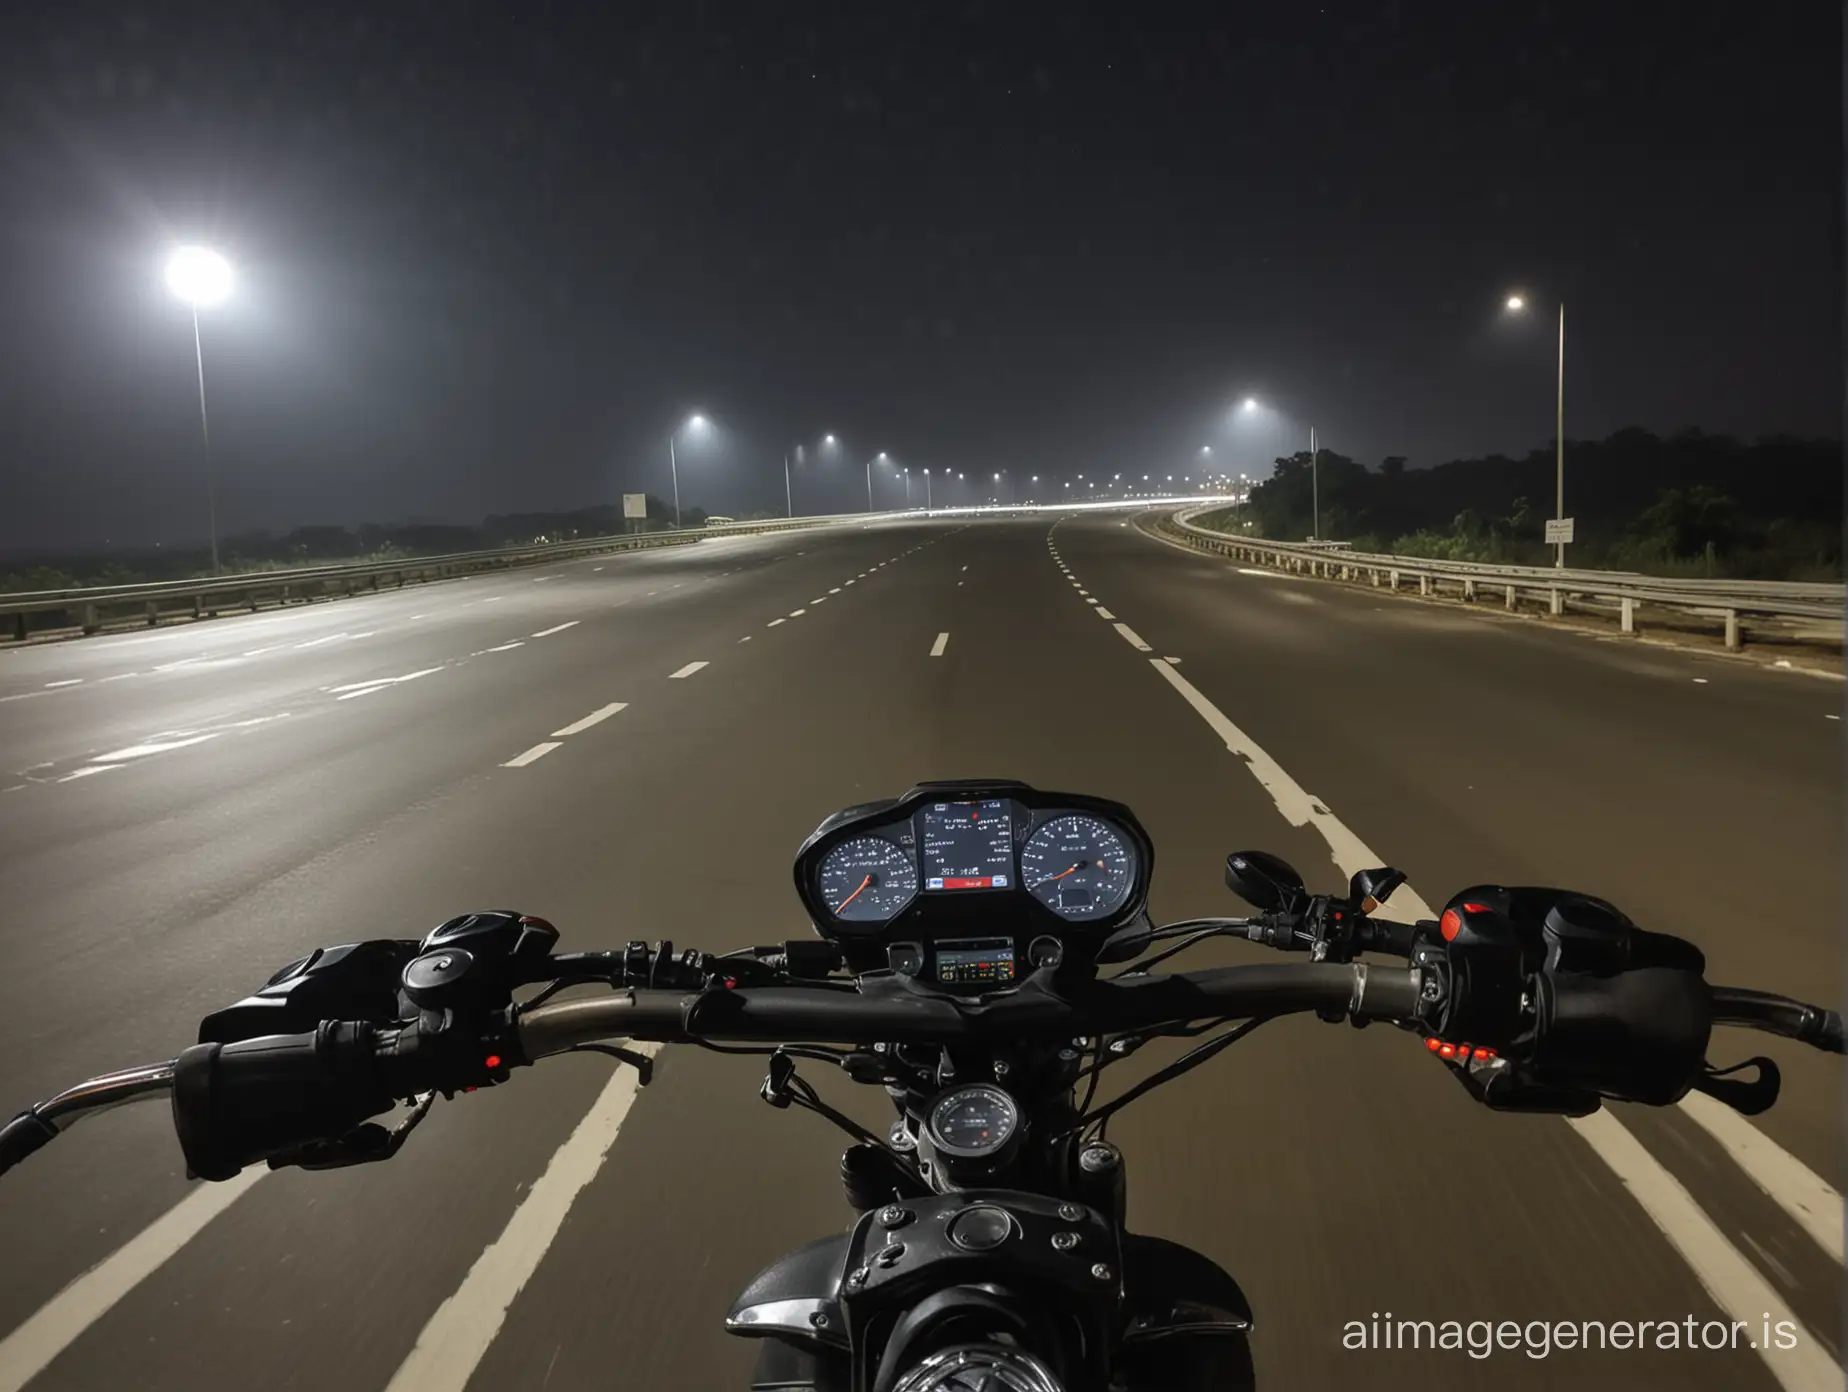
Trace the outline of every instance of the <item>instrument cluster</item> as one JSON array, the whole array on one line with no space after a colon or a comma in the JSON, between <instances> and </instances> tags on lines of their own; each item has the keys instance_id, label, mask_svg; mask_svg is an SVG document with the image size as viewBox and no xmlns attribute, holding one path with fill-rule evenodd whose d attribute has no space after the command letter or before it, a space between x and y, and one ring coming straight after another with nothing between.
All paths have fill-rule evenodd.
<instances>
[{"instance_id":1,"label":"instrument cluster","mask_svg":"<svg viewBox=\"0 0 1848 1392\"><path fill-rule=\"evenodd\" d=\"M891 966L949 988L1002 989L1018 978L1075 933L1103 935L1142 913L1152 861L1149 838L1125 806L1080 795L1043 793L1018 782L969 782L922 784L897 800L849 809L830 818L805 842L796 862L797 888L820 933L847 946L890 945Z\"/></svg>"}]
</instances>

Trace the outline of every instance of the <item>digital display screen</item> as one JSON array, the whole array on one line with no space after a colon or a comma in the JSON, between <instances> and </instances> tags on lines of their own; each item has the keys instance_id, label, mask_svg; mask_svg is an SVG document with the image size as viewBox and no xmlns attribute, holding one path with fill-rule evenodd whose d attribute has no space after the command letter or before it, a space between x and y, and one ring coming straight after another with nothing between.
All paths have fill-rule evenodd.
<instances>
[{"instance_id":1,"label":"digital display screen","mask_svg":"<svg viewBox=\"0 0 1848 1392\"><path fill-rule=\"evenodd\" d=\"M936 980L941 984L959 985L1012 983L1016 978L1014 943L1010 938L942 941L936 945Z\"/></svg>"},{"instance_id":2,"label":"digital display screen","mask_svg":"<svg viewBox=\"0 0 1848 1392\"><path fill-rule=\"evenodd\" d=\"M1013 882L1012 806L1004 799L973 802L931 804L922 813L924 886L928 890L1007 889Z\"/></svg>"}]
</instances>

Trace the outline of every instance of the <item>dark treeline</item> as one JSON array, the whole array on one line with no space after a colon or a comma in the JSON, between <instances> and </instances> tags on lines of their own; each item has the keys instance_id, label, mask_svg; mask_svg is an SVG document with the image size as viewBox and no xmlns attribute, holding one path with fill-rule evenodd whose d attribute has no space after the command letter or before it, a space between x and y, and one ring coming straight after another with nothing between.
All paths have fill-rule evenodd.
<instances>
[{"instance_id":1,"label":"dark treeline","mask_svg":"<svg viewBox=\"0 0 1848 1392\"><path fill-rule=\"evenodd\" d=\"M1665 438L1631 427L1600 441L1566 442L1566 514L1577 521L1567 564L1645 570L1653 573L1831 580L1841 576L1843 509L1843 446L1830 440L1770 436L1750 442L1691 430ZM1374 469L1326 449L1318 460L1322 536L1366 549L1448 559L1544 564L1553 554L1543 541L1543 523L1554 513L1555 459L1550 445L1518 459L1497 455L1411 470L1403 458L1389 457ZM1253 490L1247 514L1232 517L1273 539L1303 539L1312 531L1311 457L1306 451L1276 461L1276 475Z\"/></svg>"},{"instance_id":2,"label":"dark treeline","mask_svg":"<svg viewBox=\"0 0 1848 1392\"><path fill-rule=\"evenodd\" d=\"M477 526L442 524L380 524L303 526L285 533L247 532L220 539L221 569L230 573L443 554L619 534L634 530L663 530L673 527L673 505L648 495L648 519L639 525L623 519L621 505L604 505L569 511L490 516ZM210 549L205 543L179 547L157 547L97 554L61 554L18 558L0 568L0 592L19 592L184 579L211 574ZM697 507L685 507L682 515L685 526L700 526L708 515Z\"/></svg>"}]
</instances>

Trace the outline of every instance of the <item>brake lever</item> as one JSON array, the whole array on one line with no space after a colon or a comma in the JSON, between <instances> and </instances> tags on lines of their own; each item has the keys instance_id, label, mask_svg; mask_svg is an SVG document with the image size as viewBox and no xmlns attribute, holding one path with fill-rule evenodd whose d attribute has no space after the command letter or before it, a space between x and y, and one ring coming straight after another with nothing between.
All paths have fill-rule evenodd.
<instances>
[{"instance_id":1,"label":"brake lever","mask_svg":"<svg viewBox=\"0 0 1848 1392\"><path fill-rule=\"evenodd\" d=\"M268 1165L271 1170L293 1167L314 1171L335 1169L390 1159L399 1151L410 1134L429 1112L436 1093L420 1093L410 1113L390 1130L374 1122L365 1123L337 1138L312 1141L269 1157Z\"/></svg>"},{"instance_id":2,"label":"brake lever","mask_svg":"<svg viewBox=\"0 0 1848 1392\"><path fill-rule=\"evenodd\" d=\"M1692 1082L1692 1089L1721 1101L1743 1115L1755 1116L1769 1109L1778 1099L1781 1088L1781 1074L1775 1062L1767 1057L1757 1056L1725 1069L1715 1069L1709 1064L1704 1066L1703 1073ZM1753 1066L1757 1067L1757 1076L1751 1081L1730 1077L1741 1070Z\"/></svg>"}]
</instances>

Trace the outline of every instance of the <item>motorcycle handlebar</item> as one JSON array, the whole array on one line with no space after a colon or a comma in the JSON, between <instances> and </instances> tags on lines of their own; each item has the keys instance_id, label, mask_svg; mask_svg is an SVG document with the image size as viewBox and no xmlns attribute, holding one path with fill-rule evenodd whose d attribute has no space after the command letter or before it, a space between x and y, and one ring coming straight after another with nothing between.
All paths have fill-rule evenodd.
<instances>
[{"instance_id":1,"label":"motorcycle handlebar","mask_svg":"<svg viewBox=\"0 0 1848 1392\"><path fill-rule=\"evenodd\" d=\"M658 1041L888 1043L1089 1035L1198 1020L1338 1009L1360 1019L1404 1019L1413 1015L1419 1002L1420 969L1347 964L1288 963L1225 967L1192 973L1098 981L1065 997L1027 988L982 1002L888 990L875 994L796 986L772 986L692 995L636 988L618 996L545 1005L519 1015L521 1050L532 1060L591 1041L618 1036Z\"/></svg>"}]
</instances>

